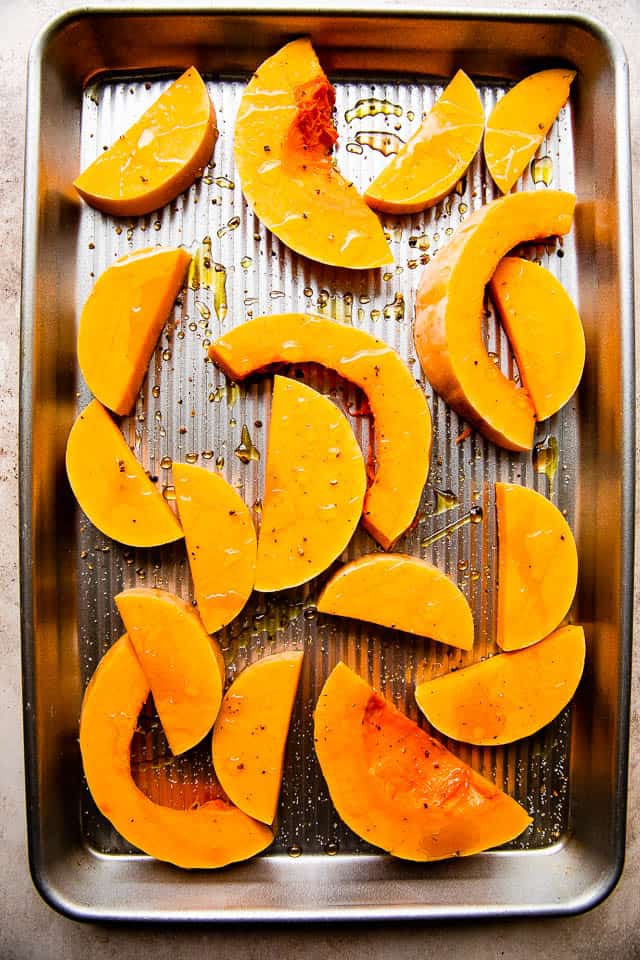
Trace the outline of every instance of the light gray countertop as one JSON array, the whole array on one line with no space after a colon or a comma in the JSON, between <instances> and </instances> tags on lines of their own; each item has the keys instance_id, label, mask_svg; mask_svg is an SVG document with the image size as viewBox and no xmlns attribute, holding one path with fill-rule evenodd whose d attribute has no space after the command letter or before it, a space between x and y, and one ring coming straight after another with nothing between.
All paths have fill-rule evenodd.
<instances>
[{"instance_id":1,"label":"light gray countertop","mask_svg":"<svg viewBox=\"0 0 640 960\"><path fill-rule=\"evenodd\" d=\"M640 657L637 645L634 660L631 730L630 788L626 864L619 886L603 905L583 917L555 920L384 926L237 927L191 929L106 927L77 924L56 914L40 899L31 882L26 858L19 644L19 610L17 560L18 538L17 508L18 486L17 446L20 255L26 58L29 44L40 27L55 14L73 5L63 0L0 0L0 19L3 34L0 82L2 110L0 145L0 216L3 228L3 254L0 260L0 410L0 585L0 915L0 960L55 958L182 958L207 954L224 958L307 957L402 957L408 960L428 955L469 957L473 960L501 957L571 958L640 958L640 765L635 751L640 747ZM640 0L540 0L540 10L566 9L597 16L624 43L630 63L633 161L636 196L634 205L635 243L639 248L638 177L640 158ZM532 6L521 0L494 0L492 6L514 11ZM464 7L471 10L491 5L473 0L465 0ZM443 10L447 4L433 0L424 7Z\"/></svg>"}]
</instances>

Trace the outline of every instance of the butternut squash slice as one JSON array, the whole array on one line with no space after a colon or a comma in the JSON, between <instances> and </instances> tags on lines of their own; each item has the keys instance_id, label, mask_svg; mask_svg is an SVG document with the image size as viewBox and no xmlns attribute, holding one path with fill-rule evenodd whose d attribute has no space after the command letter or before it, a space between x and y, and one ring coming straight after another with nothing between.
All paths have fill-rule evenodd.
<instances>
[{"instance_id":1,"label":"butternut squash slice","mask_svg":"<svg viewBox=\"0 0 640 960\"><path fill-rule=\"evenodd\" d=\"M411 524L417 511L428 472L432 438L431 415L423 393L396 352L384 342L363 331L319 316L300 314L286 314L256 318L231 330L209 348L210 357L233 379L243 379L275 364L314 362L334 370L364 391L374 421L375 435L375 476L366 493L363 517L365 527L385 549L389 549Z\"/></svg>"},{"instance_id":2,"label":"butternut squash slice","mask_svg":"<svg viewBox=\"0 0 640 960\"><path fill-rule=\"evenodd\" d=\"M446 737L481 746L495 746L509 743L529 736L548 724L560 713L573 697L583 672L585 656L585 643L583 627L568 626L558 630L531 647L511 653L505 653L423 683L416 687L415 696L419 707L431 725Z\"/></svg>"},{"instance_id":3,"label":"butternut squash slice","mask_svg":"<svg viewBox=\"0 0 640 960\"><path fill-rule=\"evenodd\" d=\"M347 546L359 522L366 488L366 473L362 454L346 417L330 400L304 384L284 377L275 376L268 445L262 517L259 535L255 586L258 591L270 592L296 586L309 580L325 570Z\"/></svg>"},{"instance_id":4,"label":"butternut squash slice","mask_svg":"<svg viewBox=\"0 0 640 960\"><path fill-rule=\"evenodd\" d=\"M467 650L473 647L474 629L472 614L466 599L455 583L436 567L421 559L397 553L387 554L374 553L360 557L339 569L326 584L317 602L318 611L362 620L401 630Z\"/></svg>"},{"instance_id":5,"label":"butternut squash slice","mask_svg":"<svg viewBox=\"0 0 640 960\"><path fill-rule=\"evenodd\" d=\"M319 262L352 269L372 268L391 263L393 258L380 223L351 182L347 181L334 166L331 151L337 137L332 118L335 94L308 39L300 38L287 44L257 68L242 97L236 118L234 148L235 161L245 198L254 212L275 235L293 250Z\"/></svg>"},{"instance_id":6,"label":"butternut squash slice","mask_svg":"<svg viewBox=\"0 0 640 960\"><path fill-rule=\"evenodd\" d=\"M418 212L432 206L447 195L466 171L479 147L484 128L484 113L483 106L475 86L463 70L458 70L433 107L426 119L366 190L365 199L372 208L384 212L401 214Z\"/></svg>"},{"instance_id":7,"label":"butternut squash slice","mask_svg":"<svg viewBox=\"0 0 640 960\"><path fill-rule=\"evenodd\" d=\"M115 597L115 601L152 692L156 709L172 752L177 756L199 743L212 727L218 714L222 700L225 675L224 661L217 641L207 634L197 613L191 604L166 591L153 588L134 588L123 591Z\"/></svg>"},{"instance_id":8,"label":"butternut squash slice","mask_svg":"<svg viewBox=\"0 0 640 960\"><path fill-rule=\"evenodd\" d=\"M136 785L131 774L130 751L140 712L149 694L149 683L128 638L125 634L109 649L100 662L85 692L80 719L80 746L86 781L97 807L127 841L152 857L186 868L216 868L254 856L272 843L273 835L270 829L248 817L236 807L220 799L212 800L192 809L180 810L159 805L150 800Z\"/></svg>"},{"instance_id":9,"label":"butternut squash slice","mask_svg":"<svg viewBox=\"0 0 640 960\"><path fill-rule=\"evenodd\" d=\"M490 292L517 361L522 382L530 398L539 421L545 420L564 406L574 393L581 379L585 360L585 338L580 317L570 298L558 280L545 268L523 258L505 257L499 264L490 282Z\"/></svg>"},{"instance_id":10,"label":"butternut squash slice","mask_svg":"<svg viewBox=\"0 0 640 960\"><path fill-rule=\"evenodd\" d=\"M80 506L91 522L104 534L119 542L136 547L150 547L178 540L184 535L172 510L141 467L112 418L99 401L93 399L78 416L69 434L66 450L66 470L71 487Z\"/></svg>"},{"instance_id":11,"label":"butternut squash slice","mask_svg":"<svg viewBox=\"0 0 640 960\"><path fill-rule=\"evenodd\" d=\"M184 531L189 563L194 583L199 614L208 633L215 633L234 619L244 607L252 592L255 578L257 540L251 514L236 490L221 476L194 465L174 463L172 471L180 520Z\"/></svg>"},{"instance_id":12,"label":"butternut squash slice","mask_svg":"<svg viewBox=\"0 0 640 960\"><path fill-rule=\"evenodd\" d=\"M184 249L166 250L149 248L121 258L101 274L82 310L78 338L78 361L87 385L96 398L117 414L125 415L130 412L144 378L156 343L182 284L191 257Z\"/></svg>"},{"instance_id":13,"label":"butternut squash slice","mask_svg":"<svg viewBox=\"0 0 640 960\"><path fill-rule=\"evenodd\" d=\"M503 193L508 193L525 169L549 131L557 115L569 96L569 88L576 74L573 70L562 68L546 70L530 75L511 88L498 102L492 111L488 120L484 143L485 158L490 174Z\"/></svg>"},{"instance_id":14,"label":"butternut squash slice","mask_svg":"<svg viewBox=\"0 0 640 960\"><path fill-rule=\"evenodd\" d=\"M552 632L564 618L572 604L577 584L578 560L575 540L567 522L555 505L540 493L515 484L495 483L498 541L497 642L505 651L518 650L538 642Z\"/></svg>"},{"instance_id":15,"label":"butternut squash slice","mask_svg":"<svg viewBox=\"0 0 640 960\"><path fill-rule=\"evenodd\" d=\"M219 782L232 802L248 815L267 824L273 823L276 813L282 778L286 741L303 659L303 652L288 651L261 659L244 669L233 682L226 693L214 728L212 746L214 766Z\"/></svg>"},{"instance_id":16,"label":"butternut squash slice","mask_svg":"<svg viewBox=\"0 0 640 960\"><path fill-rule=\"evenodd\" d=\"M117 216L141 215L158 209L186 190L201 173L211 157L217 136L216 115L204 82L195 67L191 67L175 80L135 123L121 135L109 149L98 156L74 181L74 186L85 201L103 212Z\"/></svg>"},{"instance_id":17,"label":"butternut squash slice","mask_svg":"<svg viewBox=\"0 0 640 960\"><path fill-rule=\"evenodd\" d=\"M476 772L384 699L342 662L333 669L322 690L315 711L314 739L317 756L334 805L340 817L358 835L395 856L408 860L427 861L470 855L506 842L518 836L532 820L520 805Z\"/></svg>"},{"instance_id":18,"label":"butternut squash slice","mask_svg":"<svg viewBox=\"0 0 640 960\"><path fill-rule=\"evenodd\" d=\"M424 269L418 289L414 333L416 347L421 366L433 387L457 413L496 444L511 450L526 450L532 447L536 414L528 394L502 373L489 357L482 333L482 317L484 290L502 257L518 243L569 232L576 200L573 195L557 191L510 194L478 209L458 230L450 242L438 252Z\"/></svg>"}]
</instances>

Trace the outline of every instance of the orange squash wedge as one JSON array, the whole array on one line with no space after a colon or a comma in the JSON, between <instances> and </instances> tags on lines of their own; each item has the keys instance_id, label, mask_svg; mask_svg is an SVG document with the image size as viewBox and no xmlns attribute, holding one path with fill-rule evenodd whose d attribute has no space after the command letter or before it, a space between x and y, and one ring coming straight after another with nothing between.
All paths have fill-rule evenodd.
<instances>
[{"instance_id":1,"label":"orange squash wedge","mask_svg":"<svg viewBox=\"0 0 640 960\"><path fill-rule=\"evenodd\" d=\"M498 101L488 120L484 142L485 159L491 176L503 193L508 193L522 173L549 131L558 113L568 98L570 85L576 74L573 70L561 68L546 70L530 75L515 85Z\"/></svg>"},{"instance_id":2,"label":"orange squash wedge","mask_svg":"<svg viewBox=\"0 0 640 960\"><path fill-rule=\"evenodd\" d=\"M194 583L199 614L208 633L215 633L234 619L244 607L253 589L255 577L257 542L255 530L250 512L237 492L222 476L193 465L173 463L173 478L179 515L184 532L189 563Z\"/></svg>"},{"instance_id":3,"label":"orange squash wedge","mask_svg":"<svg viewBox=\"0 0 640 960\"><path fill-rule=\"evenodd\" d=\"M134 588L123 591L114 598L132 644L153 694L156 709L172 752L177 756L199 743L213 725L221 706L225 675L224 662L217 641L208 635L192 605L164 590L148 588Z\"/></svg>"},{"instance_id":4,"label":"orange squash wedge","mask_svg":"<svg viewBox=\"0 0 640 960\"><path fill-rule=\"evenodd\" d=\"M209 348L209 356L234 380L243 379L275 364L314 362L336 371L364 391L374 421L375 437L375 476L366 494L363 517L365 527L385 549L391 547L410 525L416 514L428 472L432 438L431 415L423 393L396 352L385 343L360 330L319 316L300 314L286 314L256 318L231 330Z\"/></svg>"},{"instance_id":5,"label":"orange squash wedge","mask_svg":"<svg viewBox=\"0 0 640 960\"><path fill-rule=\"evenodd\" d=\"M446 737L477 745L494 746L510 743L531 735L552 721L570 701L576 690L584 668L585 642L583 627L567 625L533 646L511 653L505 653L423 683L416 687L415 696L419 707L431 725Z\"/></svg>"},{"instance_id":6,"label":"orange squash wedge","mask_svg":"<svg viewBox=\"0 0 640 960\"><path fill-rule=\"evenodd\" d=\"M276 236L296 252L320 262L353 269L380 267L393 259L380 222L353 185L344 178L334 166L331 151L337 135L332 118L335 94L308 39L301 38L289 43L257 68L242 97L236 118L234 148L235 161L244 194L252 210Z\"/></svg>"},{"instance_id":7,"label":"orange squash wedge","mask_svg":"<svg viewBox=\"0 0 640 960\"><path fill-rule=\"evenodd\" d=\"M324 571L346 548L359 522L366 488L366 473L362 454L346 417L330 400L304 384L284 377L275 376L266 467L265 489L258 547L255 586L257 590L271 592L300 585Z\"/></svg>"},{"instance_id":8,"label":"orange squash wedge","mask_svg":"<svg viewBox=\"0 0 640 960\"><path fill-rule=\"evenodd\" d=\"M575 540L567 522L555 505L540 493L515 484L495 483L498 540L497 642L505 651L518 650L538 642L552 632L564 618L572 604L577 584L578 560Z\"/></svg>"},{"instance_id":9,"label":"orange squash wedge","mask_svg":"<svg viewBox=\"0 0 640 960\"><path fill-rule=\"evenodd\" d=\"M101 660L85 692L80 719L80 746L86 781L97 807L127 841L152 857L186 868L215 868L252 857L271 844L274 835L270 829L248 817L236 807L222 800L212 800L194 808L181 810L159 805L150 800L135 784L131 772L130 751L140 712L149 694L148 682L126 634L113 645Z\"/></svg>"},{"instance_id":10,"label":"orange squash wedge","mask_svg":"<svg viewBox=\"0 0 640 960\"><path fill-rule=\"evenodd\" d=\"M143 250L121 258L101 274L82 310L78 338L78 361L87 385L98 400L117 414L126 415L131 411L143 380L156 343L182 284L191 257L184 249L164 250L157 248Z\"/></svg>"},{"instance_id":11,"label":"orange squash wedge","mask_svg":"<svg viewBox=\"0 0 640 960\"><path fill-rule=\"evenodd\" d=\"M137 121L119 137L109 149L98 156L74 181L74 186L85 201L100 210L116 216L140 215L156 210L186 190L201 173L211 157L217 136L216 116L205 85L197 70L192 66L174 81Z\"/></svg>"},{"instance_id":12,"label":"orange squash wedge","mask_svg":"<svg viewBox=\"0 0 640 960\"><path fill-rule=\"evenodd\" d=\"M342 662L333 669L322 690L315 710L314 739L316 753L334 805L340 817L358 835L397 857L418 861L430 861L473 854L509 841L519 835L532 820L520 805L476 772L384 699Z\"/></svg>"},{"instance_id":13,"label":"orange squash wedge","mask_svg":"<svg viewBox=\"0 0 640 960\"><path fill-rule=\"evenodd\" d=\"M490 282L490 292L517 361L522 382L530 398L539 421L545 420L564 406L574 393L581 379L585 360L585 338L580 317L570 298L558 280L545 268L523 258L505 257L499 264Z\"/></svg>"},{"instance_id":14,"label":"orange squash wedge","mask_svg":"<svg viewBox=\"0 0 640 960\"><path fill-rule=\"evenodd\" d=\"M528 394L502 373L489 357L482 333L482 315L484 290L502 257L518 243L569 232L576 202L573 195L557 191L510 194L480 208L459 227L451 241L437 253L424 269L417 294L414 334L417 352L422 368L433 387L457 413L496 444L511 450L526 450L532 447L536 414Z\"/></svg>"},{"instance_id":15,"label":"orange squash wedge","mask_svg":"<svg viewBox=\"0 0 640 960\"><path fill-rule=\"evenodd\" d=\"M184 535L174 514L131 451L120 431L107 411L97 400L93 400L79 415L73 425L68 438L66 450L66 470L71 487L80 506L91 522L104 534L119 542L136 547L150 547L178 540Z\"/></svg>"},{"instance_id":16,"label":"orange squash wedge","mask_svg":"<svg viewBox=\"0 0 640 960\"><path fill-rule=\"evenodd\" d=\"M212 748L215 771L221 785L232 802L246 814L261 822L271 824L275 819L282 778L286 741L303 659L303 652L288 651L261 659L244 669L231 685L226 694L213 733Z\"/></svg>"},{"instance_id":17,"label":"orange squash wedge","mask_svg":"<svg viewBox=\"0 0 640 960\"><path fill-rule=\"evenodd\" d=\"M476 88L464 71L459 70L435 103L426 119L367 189L364 196L369 206L379 211L402 214L418 212L434 205L449 193L466 171L479 147L484 128L484 109Z\"/></svg>"},{"instance_id":18,"label":"orange squash wedge","mask_svg":"<svg viewBox=\"0 0 640 960\"><path fill-rule=\"evenodd\" d=\"M389 554L374 553L360 557L339 569L326 584L317 602L317 611L362 620L401 630L467 650L472 649L474 636L473 618L467 600L454 582L432 564L418 558L397 553Z\"/></svg>"}]
</instances>

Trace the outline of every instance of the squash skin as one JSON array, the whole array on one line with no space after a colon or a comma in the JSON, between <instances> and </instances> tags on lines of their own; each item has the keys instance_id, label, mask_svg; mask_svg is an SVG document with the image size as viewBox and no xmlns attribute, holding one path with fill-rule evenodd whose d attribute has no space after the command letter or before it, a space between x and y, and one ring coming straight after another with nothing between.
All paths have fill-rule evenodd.
<instances>
[{"instance_id":1,"label":"squash skin","mask_svg":"<svg viewBox=\"0 0 640 960\"><path fill-rule=\"evenodd\" d=\"M213 761L218 779L230 800L246 814L263 823L270 824L275 820L282 778L286 742L303 659L303 652L287 651L263 658L246 667L237 677L226 692L213 732L212 745Z\"/></svg>"},{"instance_id":2,"label":"squash skin","mask_svg":"<svg viewBox=\"0 0 640 960\"><path fill-rule=\"evenodd\" d=\"M362 556L340 568L326 584L317 602L318 612L355 618L421 636L467 650L473 647L474 627L472 614L466 599L455 583L436 567L421 559L397 553L387 554L376 553Z\"/></svg>"},{"instance_id":3,"label":"squash skin","mask_svg":"<svg viewBox=\"0 0 640 960\"><path fill-rule=\"evenodd\" d=\"M107 151L101 154L74 181L75 188L86 202L103 212L117 216L135 216L145 214L160 208L186 190L202 172L211 157L217 137L216 115L204 82L195 68L190 66Z\"/></svg>"},{"instance_id":4,"label":"squash skin","mask_svg":"<svg viewBox=\"0 0 640 960\"><path fill-rule=\"evenodd\" d=\"M260 65L247 85L237 112L234 141L234 157L244 195L253 211L275 235L294 251L319 262L352 269L375 268L392 262L393 258L377 216L371 211L352 183L348 182L333 165L330 150L337 136L331 117L334 98L333 90L308 39L300 38L287 44Z\"/></svg>"},{"instance_id":5,"label":"squash skin","mask_svg":"<svg viewBox=\"0 0 640 960\"><path fill-rule=\"evenodd\" d=\"M431 861L473 854L514 839L530 824L531 819L520 805L461 761L375 692L343 663L339 663L327 679L316 706L314 726L315 749L335 808L345 823L361 837L399 858L417 861Z\"/></svg>"},{"instance_id":6,"label":"squash skin","mask_svg":"<svg viewBox=\"0 0 640 960\"><path fill-rule=\"evenodd\" d=\"M154 804L136 785L131 774L130 749L139 714L149 694L149 686L128 638L125 634L109 649L100 662L85 692L80 719L80 747L87 784L98 808L126 840L152 857L186 868L214 868L251 857L265 849L273 840L272 830L248 817L235 807L221 800L212 800L198 807L182 811Z\"/></svg>"},{"instance_id":7,"label":"squash skin","mask_svg":"<svg viewBox=\"0 0 640 960\"><path fill-rule=\"evenodd\" d=\"M154 348L181 286L191 257L185 250L149 248L118 259L100 275L82 310L78 338L78 361L87 385L96 398L116 414L125 415L130 413L147 370Z\"/></svg>"},{"instance_id":8,"label":"squash skin","mask_svg":"<svg viewBox=\"0 0 640 960\"><path fill-rule=\"evenodd\" d=\"M119 542L136 547L149 547L171 542L183 538L182 530L174 514L131 451L120 431L107 411L98 400L92 400L79 415L73 425L68 438L66 450L66 470L71 487L80 506L91 522L105 535Z\"/></svg>"},{"instance_id":9,"label":"squash skin","mask_svg":"<svg viewBox=\"0 0 640 960\"><path fill-rule=\"evenodd\" d=\"M304 384L281 376L275 376L268 444L262 517L258 542L255 584L256 590L270 592L297 586L322 573L346 548L359 522L366 488L366 472L361 451L346 417L330 400Z\"/></svg>"},{"instance_id":10,"label":"squash skin","mask_svg":"<svg viewBox=\"0 0 640 960\"><path fill-rule=\"evenodd\" d=\"M504 651L519 650L541 640L555 630L570 609L577 585L578 563L576 543L568 523L555 505L540 493L515 484L495 483L498 536L497 642Z\"/></svg>"},{"instance_id":11,"label":"squash skin","mask_svg":"<svg viewBox=\"0 0 640 960\"><path fill-rule=\"evenodd\" d=\"M396 352L385 343L358 329L316 315L284 314L255 318L230 331L209 347L209 356L231 379L242 380L275 364L315 362L333 370L365 391L374 422L376 465L375 476L365 495L363 525L385 549L389 549L407 529L414 519L428 474L432 437L431 414L423 393Z\"/></svg>"},{"instance_id":12,"label":"squash skin","mask_svg":"<svg viewBox=\"0 0 640 960\"><path fill-rule=\"evenodd\" d=\"M503 193L507 194L524 171L548 132L569 95L569 89L576 73L563 67L535 73L525 78L513 87L498 101L488 120L484 143L485 158L490 174Z\"/></svg>"},{"instance_id":13,"label":"squash skin","mask_svg":"<svg viewBox=\"0 0 640 960\"><path fill-rule=\"evenodd\" d=\"M414 336L417 353L423 370L433 387L457 413L499 446L518 451L532 449L536 416L534 408L526 392L504 376L489 357L482 335L482 315L484 290L502 257L520 242L566 233L570 230L576 197L559 191L513 193L481 207L459 227L451 241L437 253L423 271L417 294Z\"/></svg>"},{"instance_id":14,"label":"squash skin","mask_svg":"<svg viewBox=\"0 0 640 960\"><path fill-rule=\"evenodd\" d=\"M552 721L571 700L577 688L584 668L585 652L584 629L578 626L567 626L556 631L534 645L512 653L501 654L418 685L415 691L416 703L431 725L446 737L481 746L496 746L513 742L531 735Z\"/></svg>"},{"instance_id":15,"label":"squash skin","mask_svg":"<svg viewBox=\"0 0 640 960\"><path fill-rule=\"evenodd\" d=\"M538 421L543 421L561 409L575 393L581 379L585 360L585 338L579 314L560 282L545 268L533 262L517 257L505 257L499 264L490 282L490 293L517 361L521 379L534 407Z\"/></svg>"},{"instance_id":16,"label":"squash skin","mask_svg":"<svg viewBox=\"0 0 640 960\"><path fill-rule=\"evenodd\" d=\"M184 531L188 558L194 584L199 615L208 633L213 634L232 621L244 608L254 587L257 549L257 540L251 513L236 490L220 475L194 465L173 463L172 472L179 515Z\"/></svg>"},{"instance_id":17,"label":"squash skin","mask_svg":"<svg viewBox=\"0 0 640 960\"><path fill-rule=\"evenodd\" d=\"M199 743L212 727L221 705L225 677L224 661L217 640L208 636L198 615L191 604L164 590L153 588L133 588L116 595L115 601L126 628L130 642L146 675L164 731L173 754L177 756Z\"/></svg>"},{"instance_id":18,"label":"squash skin","mask_svg":"<svg viewBox=\"0 0 640 960\"><path fill-rule=\"evenodd\" d=\"M466 171L478 150L484 129L484 113L483 106L475 86L463 70L458 70L437 101L426 119L366 190L365 199L372 208L383 212L403 214L419 212L432 206L448 195Z\"/></svg>"}]
</instances>

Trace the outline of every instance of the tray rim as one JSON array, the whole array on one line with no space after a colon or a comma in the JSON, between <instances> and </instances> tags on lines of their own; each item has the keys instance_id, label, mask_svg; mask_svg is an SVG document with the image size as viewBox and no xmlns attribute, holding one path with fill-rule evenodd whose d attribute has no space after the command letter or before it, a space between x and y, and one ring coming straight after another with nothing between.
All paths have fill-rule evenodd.
<instances>
[{"instance_id":1,"label":"tray rim","mask_svg":"<svg viewBox=\"0 0 640 960\"><path fill-rule=\"evenodd\" d=\"M132 8L123 3L106 6L95 3L70 8L50 19L34 38L28 55L25 138L21 295L20 310L19 431L18 451L20 556L19 563L23 723L28 858L31 877L38 892L47 904L70 919L86 921L159 922L315 921L320 922L379 920L503 918L509 916L572 916L591 910L611 894L622 874L625 855L633 618L635 491L635 354L632 192L628 62L622 44L602 22L595 17L569 10L548 11L540 9L508 11L490 6L468 10L456 6L426 10L415 0L404 0L396 6L380 0L356 0L350 10L335 0L329 0L319 11L315 0L271 0L263 7L246 0L212 6L205 0L194 0L178 5L175 0L141 0ZM253 14L265 17L314 15L352 18L376 16L445 21L506 21L518 23L566 23L590 32L609 53L614 79L614 111L618 260L616 277L620 294L621 390L621 456L620 631L619 734L615 759L615 855L596 884L570 899L529 906L518 904L463 907L424 904L418 907L378 904L299 909L274 907L221 909L166 916L141 912L133 916L74 904L45 876L37 817L37 737L31 705L35 694L35 673L30 653L35 639L32 570L32 455L31 426L34 414L30 370L38 230L37 186L41 112L40 91L42 63L49 44L61 29L80 19L150 16L245 16Z\"/></svg>"}]
</instances>

